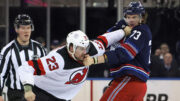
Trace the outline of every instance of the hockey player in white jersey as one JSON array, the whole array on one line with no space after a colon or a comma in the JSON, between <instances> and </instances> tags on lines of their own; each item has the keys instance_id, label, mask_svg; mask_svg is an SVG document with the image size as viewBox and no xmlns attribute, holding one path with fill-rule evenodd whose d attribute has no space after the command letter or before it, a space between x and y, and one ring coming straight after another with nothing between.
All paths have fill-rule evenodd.
<instances>
[{"instance_id":1,"label":"hockey player in white jersey","mask_svg":"<svg viewBox=\"0 0 180 101\"><path fill-rule=\"evenodd\" d=\"M33 60L25 62L22 66L20 66L18 70L20 77L25 89L25 96L26 100L31 101L68 101L72 99L78 92L82 86L83 83L87 76L89 67L88 66L84 66L82 62L86 55L95 56L101 55L105 52L105 48L109 46L110 44L120 40L121 39L125 36L125 32L123 30L119 30L105 34L104 37L106 37L108 44L108 46L103 46L102 42L97 40L91 41L88 38L86 34L79 30L78 31L74 31L68 34L67 39L66 38L67 45L65 46L52 51L46 56L38 59L39 60ZM113 39L108 37L114 37L114 40L107 40L109 39ZM34 75L44 75L42 76L32 76Z\"/></svg>"}]
</instances>

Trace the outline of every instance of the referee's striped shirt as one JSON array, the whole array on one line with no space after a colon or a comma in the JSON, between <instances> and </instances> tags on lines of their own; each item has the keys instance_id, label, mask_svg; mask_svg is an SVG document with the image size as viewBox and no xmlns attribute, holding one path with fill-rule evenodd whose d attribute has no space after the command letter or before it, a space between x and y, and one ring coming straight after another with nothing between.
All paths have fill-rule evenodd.
<instances>
[{"instance_id":1,"label":"referee's striped shirt","mask_svg":"<svg viewBox=\"0 0 180 101\"><path fill-rule=\"evenodd\" d=\"M1 50L0 59L0 95L2 95L2 92L5 81L6 79L6 86L9 88L17 90L21 90L23 89L23 85L21 84L20 79L17 73L17 70L20 65L24 62L29 60L36 59L40 57L42 57L46 55L46 51L45 50L41 45L41 44L36 41L32 40L30 40L30 42L28 46L22 46L18 43L16 39L9 43Z\"/></svg>"}]
</instances>

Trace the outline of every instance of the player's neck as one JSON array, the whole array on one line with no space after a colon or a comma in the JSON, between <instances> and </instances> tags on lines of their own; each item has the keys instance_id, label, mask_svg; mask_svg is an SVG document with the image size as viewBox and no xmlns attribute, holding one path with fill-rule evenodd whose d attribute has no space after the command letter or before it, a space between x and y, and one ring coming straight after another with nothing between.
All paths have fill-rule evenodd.
<instances>
[{"instance_id":1,"label":"player's neck","mask_svg":"<svg viewBox=\"0 0 180 101\"><path fill-rule=\"evenodd\" d=\"M28 41L24 41L22 40L18 37L17 36L17 40L20 45L25 46L29 45L29 39Z\"/></svg>"}]
</instances>

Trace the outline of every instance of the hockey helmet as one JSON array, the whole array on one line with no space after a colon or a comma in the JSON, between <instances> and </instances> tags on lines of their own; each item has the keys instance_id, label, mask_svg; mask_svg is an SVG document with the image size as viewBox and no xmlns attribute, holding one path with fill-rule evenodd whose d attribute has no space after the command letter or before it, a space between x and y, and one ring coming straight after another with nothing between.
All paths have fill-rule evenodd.
<instances>
[{"instance_id":1,"label":"hockey helmet","mask_svg":"<svg viewBox=\"0 0 180 101\"><path fill-rule=\"evenodd\" d=\"M140 15L145 14L145 10L141 3L140 4L140 0L139 2L130 2L128 6L124 11L124 15L125 17L128 13L128 15L139 14Z\"/></svg>"},{"instance_id":2,"label":"hockey helmet","mask_svg":"<svg viewBox=\"0 0 180 101\"><path fill-rule=\"evenodd\" d=\"M76 51L77 46L79 46L83 47L87 49L87 53L89 49L89 42L90 42L86 34L83 32L79 30L71 32L70 32L67 37L66 40L68 53L69 52L76 61L76 58L74 56L75 51ZM73 47L73 52L72 52L69 50L71 43Z\"/></svg>"},{"instance_id":3,"label":"hockey helmet","mask_svg":"<svg viewBox=\"0 0 180 101\"><path fill-rule=\"evenodd\" d=\"M26 14L19 14L15 19L14 23L14 27L17 28L19 28L20 25L31 25L32 31L34 31L34 25L32 20L30 16Z\"/></svg>"}]
</instances>

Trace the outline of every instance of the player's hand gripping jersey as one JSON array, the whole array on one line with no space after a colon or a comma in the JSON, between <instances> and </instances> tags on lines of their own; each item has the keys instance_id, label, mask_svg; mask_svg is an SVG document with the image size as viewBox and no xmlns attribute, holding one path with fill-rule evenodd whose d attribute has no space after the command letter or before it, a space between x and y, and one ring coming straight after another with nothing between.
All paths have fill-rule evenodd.
<instances>
[{"instance_id":1,"label":"player's hand gripping jersey","mask_svg":"<svg viewBox=\"0 0 180 101\"><path fill-rule=\"evenodd\" d=\"M68 53L66 46L53 51L52 51L46 56L37 60L32 60L25 63L21 66L18 70L21 80L24 85L26 84L35 85L40 88L44 90L54 96L61 99L71 100L78 92L87 76L88 71L89 67L88 66L84 66L83 64L79 62L74 60ZM92 41L90 41L90 48L88 54L91 56L96 56L101 55L105 52L105 48L101 42L96 40ZM123 38L125 34L122 30L118 30L111 33L109 33L104 36L107 40L106 41L110 44L107 45L109 45L114 42L116 42ZM113 39L107 37L112 37L113 35L114 39L115 40L108 40L109 39ZM45 75L43 76L32 76L34 75ZM110 34L112 35L107 35Z\"/></svg>"}]
</instances>

